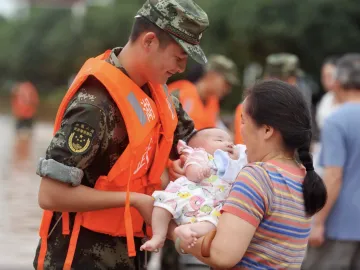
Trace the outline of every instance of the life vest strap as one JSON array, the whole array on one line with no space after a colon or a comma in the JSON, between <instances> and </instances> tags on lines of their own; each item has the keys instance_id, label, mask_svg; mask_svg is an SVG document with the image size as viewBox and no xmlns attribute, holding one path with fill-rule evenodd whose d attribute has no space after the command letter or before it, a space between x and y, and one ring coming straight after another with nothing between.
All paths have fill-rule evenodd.
<instances>
[{"instance_id":1,"label":"life vest strap","mask_svg":"<svg viewBox=\"0 0 360 270\"><path fill-rule=\"evenodd\" d=\"M82 221L82 213L77 213L75 217L75 220L71 235L69 246L66 258L64 265L63 270L71 270L71 264L72 264L76 248L81 225Z\"/></svg>"},{"instance_id":2,"label":"life vest strap","mask_svg":"<svg viewBox=\"0 0 360 270\"><path fill-rule=\"evenodd\" d=\"M124 215L125 225L126 234L128 253L129 257L131 257L136 256L136 252L133 229L132 220L130 209L130 188L132 172L133 172L132 168L133 162L130 162L129 171L128 183L127 185L126 198Z\"/></svg>"},{"instance_id":3,"label":"life vest strap","mask_svg":"<svg viewBox=\"0 0 360 270\"><path fill-rule=\"evenodd\" d=\"M47 251L47 240L51 222L52 221L53 213L52 211L44 211L40 228L39 233L39 235L41 239L41 244L38 259L37 266L37 270L44 270L44 266L45 258Z\"/></svg>"},{"instance_id":4,"label":"life vest strap","mask_svg":"<svg viewBox=\"0 0 360 270\"><path fill-rule=\"evenodd\" d=\"M69 221L69 213L67 212L63 212L62 215L62 234L64 235L68 235L70 234Z\"/></svg>"}]
</instances>

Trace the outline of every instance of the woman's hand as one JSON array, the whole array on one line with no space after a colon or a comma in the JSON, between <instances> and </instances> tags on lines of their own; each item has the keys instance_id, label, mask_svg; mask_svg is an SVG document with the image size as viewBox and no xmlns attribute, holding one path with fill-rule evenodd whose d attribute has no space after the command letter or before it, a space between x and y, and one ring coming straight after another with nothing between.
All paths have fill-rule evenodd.
<instances>
[{"instance_id":1,"label":"woman's hand","mask_svg":"<svg viewBox=\"0 0 360 270\"><path fill-rule=\"evenodd\" d=\"M135 207L139 212L144 219L146 223L146 224L151 225L153 206L154 208L154 198L151 196L145 194L137 193L131 193L131 206Z\"/></svg>"},{"instance_id":2,"label":"woman's hand","mask_svg":"<svg viewBox=\"0 0 360 270\"><path fill-rule=\"evenodd\" d=\"M200 237L194 247L189 248L185 243L181 243L180 246L185 252L191 254L206 264L217 269L228 269L233 267L241 260L247 249L256 231L256 227L244 220L230 213L224 212L221 216L216 231L209 232L205 237ZM235 236L241 236L239 237L233 237Z\"/></svg>"},{"instance_id":3,"label":"woman's hand","mask_svg":"<svg viewBox=\"0 0 360 270\"><path fill-rule=\"evenodd\" d=\"M311 230L309 238L309 242L310 246L315 247L319 247L324 244L325 238L325 228L324 224L314 224Z\"/></svg>"}]
</instances>

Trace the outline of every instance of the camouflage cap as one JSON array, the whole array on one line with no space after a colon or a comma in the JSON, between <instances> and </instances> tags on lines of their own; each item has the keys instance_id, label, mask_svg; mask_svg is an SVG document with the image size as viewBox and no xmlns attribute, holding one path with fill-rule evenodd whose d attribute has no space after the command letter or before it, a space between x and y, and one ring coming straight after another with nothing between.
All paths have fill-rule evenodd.
<instances>
[{"instance_id":1,"label":"camouflage cap","mask_svg":"<svg viewBox=\"0 0 360 270\"><path fill-rule=\"evenodd\" d=\"M277 54L273 54L269 55L266 59L265 74L267 76L282 78L284 78L297 75L299 71L299 59L296 55L287 53L279 53Z\"/></svg>"},{"instance_id":2,"label":"camouflage cap","mask_svg":"<svg viewBox=\"0 0 360 270\"><path fill-rule=\"evenodd\" d=\"M232 85L238 85L239 83L237 66L236 65L232 60L222 55L211 55L208 62L206 66L206 70L209 71L214 71L219 73L223 75L228 82Z\"/></svg>"},{"instance_id":3,"label":"camouflage cap","mask_svg":"<svg viewBox=\"0 0 360 270\"><path fill-rule=\"evenodd\" d=\"M209 25L208 15L192 0L147 0L141 9L140 9L135 17L142 16L148 19L162 29L170 34L175 40L188 54L192 58L200 64L205 64L207 60L205 55L199 44L202 36L202 34Z\"/></svg>"}]
</instances>

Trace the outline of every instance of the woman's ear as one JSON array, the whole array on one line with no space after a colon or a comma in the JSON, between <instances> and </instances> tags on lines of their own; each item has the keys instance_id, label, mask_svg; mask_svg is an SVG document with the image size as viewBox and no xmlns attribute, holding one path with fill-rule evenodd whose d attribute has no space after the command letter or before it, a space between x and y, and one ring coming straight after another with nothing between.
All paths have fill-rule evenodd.
<instances>
[{"instance_id":1,"label":"woman's ear","mask_svg":"<svg viewBox=\"0 0 360 270\"><path fill-rule=\"evenodd\" d=\"M274 128L270 126L266 125L265 124L263 128L264 130L264 137L265 139L269 139L274 133Z\"/></svg>"}]
</instances>

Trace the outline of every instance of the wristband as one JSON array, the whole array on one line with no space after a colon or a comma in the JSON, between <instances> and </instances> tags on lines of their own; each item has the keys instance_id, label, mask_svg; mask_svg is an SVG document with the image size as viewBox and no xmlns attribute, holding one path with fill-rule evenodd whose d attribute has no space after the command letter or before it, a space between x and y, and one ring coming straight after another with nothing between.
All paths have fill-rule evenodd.
<instances>
[{"instance_id":1,"label":"wristband","mask_svg":"<svg viewBox=\"0 0 360 270\"><path fill-rule=\"evenodd\" d=\"M181 240L178 236L175 242L175 247L176 251L180 254L187 254L180 246Z\"/></svg>"}]
</instances>

